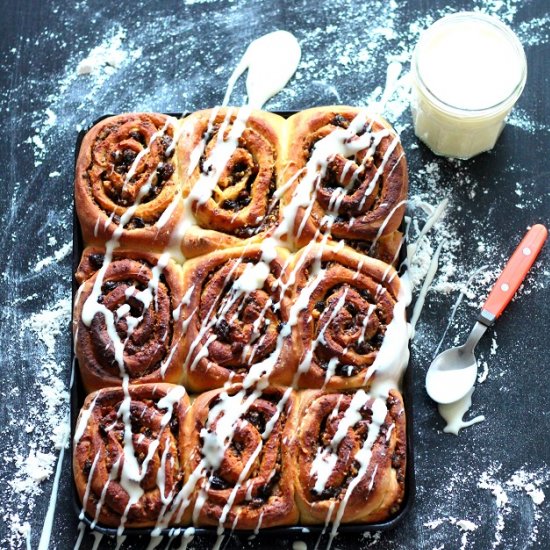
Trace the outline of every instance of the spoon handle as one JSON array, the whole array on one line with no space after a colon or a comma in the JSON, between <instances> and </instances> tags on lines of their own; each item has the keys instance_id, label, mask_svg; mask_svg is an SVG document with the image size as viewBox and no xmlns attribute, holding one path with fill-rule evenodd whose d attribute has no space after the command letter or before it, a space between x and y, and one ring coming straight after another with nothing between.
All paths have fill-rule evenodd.
<instances>
[{"instance_id":1,"label":"spoon handle","mask_svg":"<svg viewBox=\"0 0 550 550\"><path fill-rule=\"evenodd\" d=\"M536 224L528 231L512 255L496 282L483 307L479 320L486 325L491 325L499 317L511 300L535 261L547 237L548 232L545 226L540 224Z\"/></svg>"}]
</instances>

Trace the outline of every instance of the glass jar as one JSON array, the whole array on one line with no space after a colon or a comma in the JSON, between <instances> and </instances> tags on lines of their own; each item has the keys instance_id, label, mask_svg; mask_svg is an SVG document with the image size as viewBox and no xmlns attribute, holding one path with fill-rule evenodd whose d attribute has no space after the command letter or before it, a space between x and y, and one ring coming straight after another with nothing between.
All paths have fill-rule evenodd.
<instances>
[{"instance_id":1,"label":"glass jar","mask_svg":"<svg viewBox=\"0 0 550 550\"><path fill-rule=\"evenodd\" d=\"M436 22L422 34L413 55L412 66L412 98L411 103L415 133L436 155L466 159L493 148L505 124L506 118L524 89L527 75L527 64L523 47L515 34L497 18L476 12L459 12L444 17Z\"/></svg>"}]
</instances>

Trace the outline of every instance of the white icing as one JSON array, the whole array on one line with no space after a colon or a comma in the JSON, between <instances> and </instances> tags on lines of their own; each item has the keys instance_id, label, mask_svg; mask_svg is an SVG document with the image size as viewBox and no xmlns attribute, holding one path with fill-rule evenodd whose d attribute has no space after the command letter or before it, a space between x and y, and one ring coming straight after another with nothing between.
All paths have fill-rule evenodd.
<instances>
[{"instance_id":1,"label":"white icing","mask_svg":"<svg viewBox=\"0 0 550 550\"><path fill-rule=\"evenodd\" d=\"M179 321L181 312L181 307L189 305L195 288L194 284L188 288L183 297L181 301L178 305L174 310L172 314L174 321Z\"/></svg>"},{"instance_id":2,"label":"white icing","mask_svg":"<svg viewBox=\"0 0 550 550\"><path fill-rule=\"evenodd\" d=\"M460 12L443 17L423 33L416 49L412 64L413 70L412 107L415 132L436 154L465 159L491 149L495 144L505 124L505 119L524 88L527 71L526 59L521 44L513 32L498 19L476 12Z\"/></svg>"},{"instance_id":3,"label":"white icing","mask_svg":"<svg viewBox=\"0 0 550 550\"><path fill-rule=\"evenodd\" d=\"M234 83L247 68L249 105L237 110L228 109L198 181L185 198L178 194L156 224L158 230L165 225L179 203L183 201L184 219L173 232L170 245L154 268L148 287L142 292L131 286L125 294L139 300L148 308L156 299L160 277L170 258L176 256L183 235L196 221L192 209L209 201L228 162L238 145L252 108L259 107L285 85L294 72L300 56L299 44L291 34L280 31L253 41L232 75L223 104L227 105ZM295 217L299 208L306 208L306 220L315 200L316 188L334 154L349 158L365 148L371 157L383 139L393 136L382 162L368 186L364 200L372 192L399 140L387 128L373 133L370 127L360 136L355 135L369 122L368 112L364 110L355 117L348 129L337 129L317 143L305 168L275 192L276 200L301 177L272 237L263 240L261 261L247 264L227 295L217 298L202 323L185 363L193 370L201 359L208 357L208 347L217 337L211 334L202 345L203 336L239 300L264 286L270 274L270 264L277 256L277 246L289 246L285 238L292 234ZM243 384L245 389L232 396L222 392L219 401L211 408L205 427L202 431L202 459L177 495L166 494L164 474L168 458L168 445L163 451L157 481L163 507L153 534L152 545L156 545L162 528L180 520L188 506L197 484L218 468L238 426L246 412L267 385L267 379L279 359L286 338L306 307L311 296L324 277L320 259L343 200L354 185L348 184L333 194L328 211L314 240L320 237L318 256L312 263L307 286L291 307L289 320L279 334L274 352L258 364L251 366ZM120 478L120 484L128 494L129 500L118 530L122 535L129 508L144 495L140 484L161 441L152 440L141 466L135 457L130 420L129 380L124 368L124 343L118 336L114 323L123 316L127 321L130 335L142 318L132 318L129 305L120 306L114 314L97 302L106 271L123 230L154 183L151 178L139 193L135 204L127 209L111 241L107 244L104 264L98 273L92 293L84 306L82 320L89 326L97 313L103 315L123 381L124 398L118 412L125 426L123 435L124 463L115 464L98 502L97 519L110 481ZM386 415L385 398L390 387L395 387L407 362L409 329L405 319L405 308L411 298L403 283L380 351L367 377L376 373L372 394L374 398L372 425L363 448L355 457L360 467L337 510L330 541L335 534L351 492L366 474L371 456L371 449ZM371 397L359 389L345 414L329 447L319 450L312 466L311 476L316 476L316 490L323 490L336 463L338 446L350 428L361 418L358 410ZM288 388L278 403L276 412L267 424L260 443L244 466L221 514L218 529L220 536L237 493L288 402L292 389ZM158 401L158 407L167 409L161 423L163 427L169 422L175 405L185 393L180 387ZM324 342L327 327L345 305L346 288L308 352L310 359L317 344ZM269 301L253 325L251 344L258 338L262 327L270 323L265 317L270 308L279 309L281 304ZM179 321L182 306L189 305L195 288L190 287L171 315ZM207 143L204 137L192 153L190 171L194 171ZM192 515L195 521L206 499L205 487L201 486ZM286 282L276 281L282 293L292 285L301 263L297 264ZM398 80L400 67L388 68L388 90ZM376 307L370 305L363 323L360 341L364 340L368 319ZM335 371L337 359L333 357L327 370L327 381ZM186 530L181 549L186 547L194 532ZM143 157L138 155L127 177L127 182ZM326 529L336 508L332 502L325 525ZM243 258L236 260L228 279L232 278ZM184 321L184 332L195 313L194 309ZM210 132L218 110L213 109L209 125ZM353 165L349 160L344 169L343 180ZM84 429L79 426L74 438L77 442ZM304 359L299 371L307 370L309 361ZM353 173L354 178L365 168L363 163ZM341 251L345 242L339 242L334 248ZM201 347L190 365L188 359ZM260 528L263 518L260 514L256 530ZM387 92L380 101L386 101L391 93ZM160 368L163 375L169 360ZM390 437L393 424L385 437ZM378 292L386 292L381 284ZM314 246L313 240L305 249ZM301 262L308 256L304 253Z\"/></svg>"},{"instance_id":4,"label":"white icing","mask_svg":"<svg viewBox=\"0 0 550 550\"><path fill-rule=\"evenodd\" d=\"M270 273L270 266L266 263L261 261L255 264L247 263L243 272L239 278L233 283L233 289L243 292L251 292L263 288Z\"/></svg>"},{"instance_id":5,"label":"white icing","mask_svg":"<svg viewBox=\"0 0 550 550\"><path fill-rule=\"evenodd\" d=\"M367 403L369 397L364 390L358 390L354 395L350 404L339 423L335 434L330 442L330 446L323 449L319 448L311 467L310 474L311 477L317 476L314 488L318 495L323 492L330 476L337 463L338 457L337 453L339 445L347 434L348 430L363 418L360 413L361 408ZM336 413L338 406L334 412Z\"/></svg>"},{"instance_id":6,"label":"white icing","mask_svg":"<svg viewBox=\"0 0 550 550\"><path fill-rule=\"evenodd\" d=\"M87 409L82 409L76 426L74 435L73 440L73 444L77 445L83 435L85 431L99 395L98 393L94 398Z\"/></svg>"},{"instance_id":7,"label":"white icing","mask_svg":"<svg viewBox=\"0 0 550 550\"><path fill-rule=\"evenodd\" d=\"M38 548L38 550L48 550L50 546L51 533L52 531L56 505L59 488L59 482L63 468L63 462L66 445L64 441L61 447L55 474L47 512L45 517ZM67 418L67 435L69 432L70 421Z\"/></svg>"},{"instance_id":8,"label":"white icing","mask_svg":"<svg viewBox=\"0 0 550 550\"><path fill-rule=\"evenodd\" d=\"M189 527L185 529L183 533L182 542L180 546L177 550L186 550L189 544L193 539L195 535L195 528L193 527Z\"/></svg>"},{"instance_id":9,"label":"white icing","mask_svg":"<svg viewBox=\"0 0 550 550\"><path fill-rule=\"evenodd\" d=\"M424 305L425 299L438 268L439 256L444 242L441 242L435 252L430 261L429 267L420 292L416 299L410 323L413 337L414 335L415 327Z\"/></svg>"},{"instance_id":10,"label":"white icing","mask_svg":"<svg viewBox=\"0 0 550 550\"><path fill-rule=\"evenodd\" d=\"M412 300L407 273L406 272L400 281L399 292L393 310L393 318L387 326L384 338L373 363L367 370L365 377L365 382L374 376L370 391L372 395L379 397L386 396L391 388L396 388L409 361L409 341L412 331L411 326L406 320L406 309Z\"/></svg>"},{"instance_id":11,"label":"white icing","mask_svg":"<svg viewBox=\"0 0 550 550\"><path fill-rule=\"evenodd\" d=\"M387 411L385 400L376 398L372 405L372 419L367 436L360 451L354 457L359 464L359 470L346 489L344 496L338 506L333 523L327 548L329 549L336 535L350 497L354 489L362 480L366 474L372 457L372 448L380 432L381 425L385 422ZM369 491L372 489L378 466L375 466L369 486Z\"/></svg>"},{"instance_id":12,"label":"white icing","mask_svg":"<svg viewBox=\"0 0 550 550\"><path fill-rule=\"evenodd\" d=\"M465 369L461 365L457 365L458 368L452 368L452 364L449 368L429 368L426 378L426 386L429 394L434 396L438 402L453 403L458 397L467 394L469 389L473 387L477 374L477 364L474 360L474 363Z\"/></svg>"},{"instance_id":13,"label":"white icing","mask_svg":"<svg viewBox=\"0 0 550 550\"><path fill-rule=\"evenodd\" d=\"M472 404L472 397L474 390L473 386L470 391L460 400L449 404L439 404L438 407L439 412L446 422L447 423L443 431L447 433L452 433L458 436L458 432L462 429L485 420L483 415L478 416L468 421L464 421L463 417L470 408Z\"/></svg>"},{"instance_id":14,"label":"white icing","mask_svg":"<svg viewBox=\"0 0 550 550\"><path fill-rule=\"evenodd\" d=\"M492 107L509 97L522 77L524 62L515 45L499 28L475 17L453 19L445 18L445 26L440 23L432 27L423 35L418 54L418 68L426 85L435 96L449 105L460 109L477 110Z\"/></svg>"},{"instance_id":15,"label":"white icing","mask_svg":"<svg viewBox=\"0 0 550 550\"><path fill-rule=\"evenodd\" d=\"M311 478L316 477L314 488L318 495L323 492L325 488L329 478L333 471L337 463L338 455L333 452L328 448L318 448L315 458L312 463L310 473Z\"/></svg>"},{"instance_id":16,"label":"white icing","mask_svg":"<svg viewBox=\"0 0 550 550\"><path fill-rule=\"evenodd\" d=\"M128 184L135 174L138 167L141 161L150 151L152 145L155 140L163 136L167 129L172 123L172 119L168 118L167 119L163 127L159 130L153 133L146 147L139 152L136 156L126 175L122 190L124 191L125 186ZM145 194L149 192L153 178L156 178L156 170L152 172L146 186L148 188Z\"/></svg>"},{"instance_id":17,"label":"white icing","mask_svg":"<svg viewBox=\"0 0 550 550\"><path fill-rule=\"evenodd\" d=\"M234 86L239 77L248 69L248 74L246 83L249 105L259 109L272 97L282 90L295 72L301 57L301 49L299 43L291 33L284 31L276 31L265 35L251 42L241 60L235 69L228 82L228 86L224 101L224 105L228 102Z\"/></svg>"}]
</instances>

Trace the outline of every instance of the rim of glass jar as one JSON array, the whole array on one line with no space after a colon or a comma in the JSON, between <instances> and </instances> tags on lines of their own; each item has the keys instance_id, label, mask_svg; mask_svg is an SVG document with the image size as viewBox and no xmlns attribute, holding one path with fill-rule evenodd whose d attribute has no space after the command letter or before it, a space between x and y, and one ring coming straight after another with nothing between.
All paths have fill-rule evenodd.
<instances>
[{"instance_id":1,"label":"rim of glass jar","mask_svg":"<svg viewBox=\"0 0 550 550\"><path fill-rule=\"evenodd\" d=\"M524 49L516 34L505 24L497 18L480 12L470 11L459 11L442 17L425 30L421 36L414 50L412 66L415 79L424 94L446 114L469 118L484 117L491 115L515 103L523 91L527 77L527 61ZM420 47L423 41L433 30L454 21L462 19L475 19L484 23L490 24L504 34L514 48L522 65L522 72L518 83L511 93L501 101L493 105L479 109L471 109L455 106L444 101L435 95L425 83L418 66L418 62Z\"/></svg>"}]
</instances>

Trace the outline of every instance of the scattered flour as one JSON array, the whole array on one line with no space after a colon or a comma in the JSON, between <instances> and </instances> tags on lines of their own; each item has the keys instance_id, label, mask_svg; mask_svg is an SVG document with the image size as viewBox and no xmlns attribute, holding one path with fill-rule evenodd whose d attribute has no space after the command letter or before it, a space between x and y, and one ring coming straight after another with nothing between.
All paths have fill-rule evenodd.
<instances>
[{"instance_id":1,"label":"scattered flour","mask_svg":"<svg viewBox=\"0 0 550 550\"><path fill-rule=\"evenodd\" d=\"M363 544L364 544L369 548L373 547L377 547L380 543L382 535L382 531L370 532L366 531L368 532L363 533L363 540L364 538Z\"/></svg>"},{"instance_id":2,"label":"scattered flour","mask_svg":"<svg viewBox=\"0 0 550 550\"><path fill-rule=\"evenodd\" d=\"M454 517L445 517L429 521L424 523L423 526L431 530L435 530L446 522L457 527L461 534L461 543L460 550L464 550L467 548L468 540L468 535L478 529L479 525L469 520L463 519L459 520Z\"/></svg>"},{"instance_id":3,"label":"scattered flour","mask_svg":"<svg viewBox=\"0 0 550 550\"><path fill-rule=\"evenodd\" d=\"M68 297L62 297L45 309L32 314L22 322L19 335L22 348L34 350L30 366L34 369L36 378L33 387L24 390L34 397L25 405L25 415L14 413L12 423L18 425L27 436L28 446L19 442L6 446L11 450L3 454L3 460L13 466L15 474L8 482L11 493L6 496L6 513L1 516L10 527L8 546L17 546L16 541L30 533L29 521L37 500L43 493L42 483L50 478L55 468L59 450L67 445L68 437L69 394L66 381L68 377L68 346L62 355L61 341L69 342L69 328L71 301ZM14 387L8 393L2 392L3 397L20 409L22 396L20 388Z\"/></svg>"},{"instance_id":4,"label":"scattered flour","mask_svg":"<svg viewBox=\"0 0 550 550\"><path fill-rule=\"evenodd\" d=\"M481 369L481 373L480 371L478 375L477 382L480 384L486 381L488 377L489 371L489 367L487 361L478 360L478 367L482 368Z\"/></svg>"},{"instance_id":5,"label":"scattered flour","mask_svg":"<svg viewBox=\"0 0 550 550\"><path fill-rule=\"evenodd\" d=\"M113 35L96 47L91 50L88 56L80 61L76 67L76 71L79 76L86 75L92 75L95 79L94 86L100 86L105 81L107 77L115 72L129 59L134 60L139 59L142 54L142 48L137 48L128 52L123 47L123 42L126 38L126 32L120 27Z\"/></svg>"},{"instance_id":6,"label":"scattered flour","mask_svg":"<svg viewBox=\"0 0 550 550\"><path fill-rule=\"evenodd\" d=\"M72 251L72 242L66 242L61 248L57 250L51 255L38 261L34 267L34 272L39 272L53 263L58 262L69 255Z\"/></svg>"},{"instance_id":7,"label":"scattered flour","mask_svg":"<svg viewBox=\"0 0 550 550\"><path fill-rule=\"evenodd\" d=\"M495 533L491 548L496 548L502 545L504 538L504 533L508 520L513 524L516 515L521 513L524 508L530 505L532 515L529 526L528 539L530 543L534 543L538 540L539 527L546 517L542 512L540 506L544 503L545 495L541 486L550 483L550 469L542 468L531 473L524 468L519 469L506 479L501 474L502 464L492 464L487 470L482 473L477 484L478 488L490 491L495 499L496 511ZM529 500L522 499L522 494L528 496Z\"/></svg>"}]
</instances>

